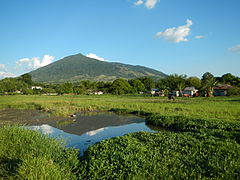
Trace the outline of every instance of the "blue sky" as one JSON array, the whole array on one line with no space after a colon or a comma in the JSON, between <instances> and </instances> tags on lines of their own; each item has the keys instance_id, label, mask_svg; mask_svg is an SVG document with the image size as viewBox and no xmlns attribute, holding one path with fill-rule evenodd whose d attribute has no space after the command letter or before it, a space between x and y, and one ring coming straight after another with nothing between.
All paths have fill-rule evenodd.
<instances>
[{"instance_id":1,"label":"blue sky","mask_svg":"<svg viewBox=\"0 0 240 180\"><path fill-rule=\"evenodd\" d=\"M67 0L0 0L0 78L18 75L43 66L69 55L80 53L94 57L100 57L111 62L115 61L135 65L141 65L153 68L168 74L175 73L201 77L203 73L210 72L216 76L220 76L226 73L231 73L240 77L240 0L209 0L207 1L185 0Z\"/></svg>"}]
</instances>

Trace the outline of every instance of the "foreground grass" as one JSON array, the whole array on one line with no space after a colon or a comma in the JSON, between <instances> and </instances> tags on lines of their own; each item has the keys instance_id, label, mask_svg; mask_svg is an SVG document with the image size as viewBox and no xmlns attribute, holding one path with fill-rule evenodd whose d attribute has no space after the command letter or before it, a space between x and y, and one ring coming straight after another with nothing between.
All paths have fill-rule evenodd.
<instances>
[{"instance_id":1,"label":"foreground grass","mask_svg":"<svg viewBox=\"0 0 240 180\"><path fill-rule=\"evenodd\" d=\"M58 140L52 139L36 131L21 128L21 127L14 126L12 127L7 126L0 128L0 178L7 179L57 179L77 179L76 173L79 162L77 156L79 151L69 148L65 148L63 144Z\"/></svg>"},{"instance_id":2,"label":"foreground grass","mask_svg":"<svg viewBox=\"0 0 240 180\"><path fill-rule=\"evenodd\" d=\"M86 152L82 162L83 166L81 166L81 177L85 179L167 179L240 179L240 145L234 141L230 140L220 140L211 136L195 135L188 133L160 133L156 134L140 132L131 134L121 137L117 137L109 140L103 141L89 148Z\"/></svg>"},{"instance_id":3,"label":"foreground grass","mask_svg":"<svg viewBox=\"0 0 240 180\"><path fill-rule=\"evenodd\" d=\"M157 134L142 132L129 134L122 137L118 137L103 141L92 146L85 152L84 156L79 159L77 150L65 148L59 140L52 139L38 132L14 126L10 127L7 126L0 128L0 178L7 179L70 179L147 179L240 179L240 146L236 141L229 138L223 138L215 137L209 134L182 132L175 133L171 132L155 133Z\"/></svg>"},{"instance_id":4,"label":"foreground grass","mask_svg":"<svg viewBox=\"0 0 240 180\"><path fill-rule=\"evenodd\" d=\"M0 108L31 109L37 109L52 113L54 115L68 115L78 111L89 110L97 110L106 111L111 109L120 113L133 113L147 116L146 123L157 126L168 128L173 131L154 134L142 132L130 134L120 137L105 140L92 146L85 152L84 156L79 159L76 150L64 148L60 142L49 138L36 132L16 127L6 127L0 128L0 177L18 179L240 179L240 97L200 98L177 98L173 103L165 98L153 97L129 96L57 96L53 97L41 96L2 96L0 99Z\"/></svg>"}]
</instances>

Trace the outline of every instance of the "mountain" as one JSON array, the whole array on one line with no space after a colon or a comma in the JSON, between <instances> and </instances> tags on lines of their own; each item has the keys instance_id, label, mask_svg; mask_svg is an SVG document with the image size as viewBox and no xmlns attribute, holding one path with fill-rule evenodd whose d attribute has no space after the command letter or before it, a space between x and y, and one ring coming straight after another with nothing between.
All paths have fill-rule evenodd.
<instances>
[{"instance_id":1,"label":"mountain","mask_svg":"<svg viewBox=\"0 0 240 180\"><path fill-rule=\"evenodd\" d=\"M57 83L65 82L69 81L70 82L74 82L82 80L101 81L112 81L118 78L124 78L129 79L141 77L145 76L149 76L155 78L163 78L167 76L167 75L159 71L153 69L138 65L136 66L125 64L113 62L109 62L101 61L87 57L81 54L69 56L48 65L40 68L31 72L30 73L34 81L38 82Z\"/></svg>"}]
</instances>

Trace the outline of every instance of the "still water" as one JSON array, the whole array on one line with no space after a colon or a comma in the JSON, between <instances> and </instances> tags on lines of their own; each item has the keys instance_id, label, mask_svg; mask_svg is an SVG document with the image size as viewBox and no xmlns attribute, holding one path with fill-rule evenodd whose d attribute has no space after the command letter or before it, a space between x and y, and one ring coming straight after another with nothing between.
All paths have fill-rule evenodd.
<instances>
[{"instance_id":1,"label":"still water","mask_svg":"<svg viewBox=\"0 0 240 180\"><path fill-rule=\"evenodd\" d=\"M29 126L31 129L38 130L45 134L47 134L51 137L62 138L66 140L67 146L75 147L80 149L81 154L91 145L103 140L106 139L118 136L121 136L128 133L143 131L148 132L157 132L146 125L145 126L145 121L143 118L131 115L118 115L114 113L109 112L105 112L91 113L78 113L74 119L70 119L65 121L58 121L47 123L40 125Z\"/></svg>"}]
</instances>

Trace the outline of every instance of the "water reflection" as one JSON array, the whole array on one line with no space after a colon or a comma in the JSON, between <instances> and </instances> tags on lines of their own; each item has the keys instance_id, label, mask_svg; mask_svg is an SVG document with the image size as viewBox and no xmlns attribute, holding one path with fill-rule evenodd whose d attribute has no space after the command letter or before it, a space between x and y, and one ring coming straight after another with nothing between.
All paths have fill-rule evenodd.
<instances>
[{"instance_id":1,"label":"water reflection","mask_svg":"<svg viewBox=\"0 0 240 180\"><path fill-rule=\"evenodd\" d=\"M117 115L113 113L104 113L92 114L94 115L82 113L77 115L76 121L71 121L71 123L64 123L59 126L59 122L49 123L51 124L45 124L38 126L31 126L31 128L39 131L52 137L63 138L67 140L67 146L73 146L80 149L82 155L89 146L105 139L112 138L112 137L121 136L130 133L142 131L151 132L157 132L145 125L144 119L136 116L129 116Z\"/></svg>"}]
</instances>

